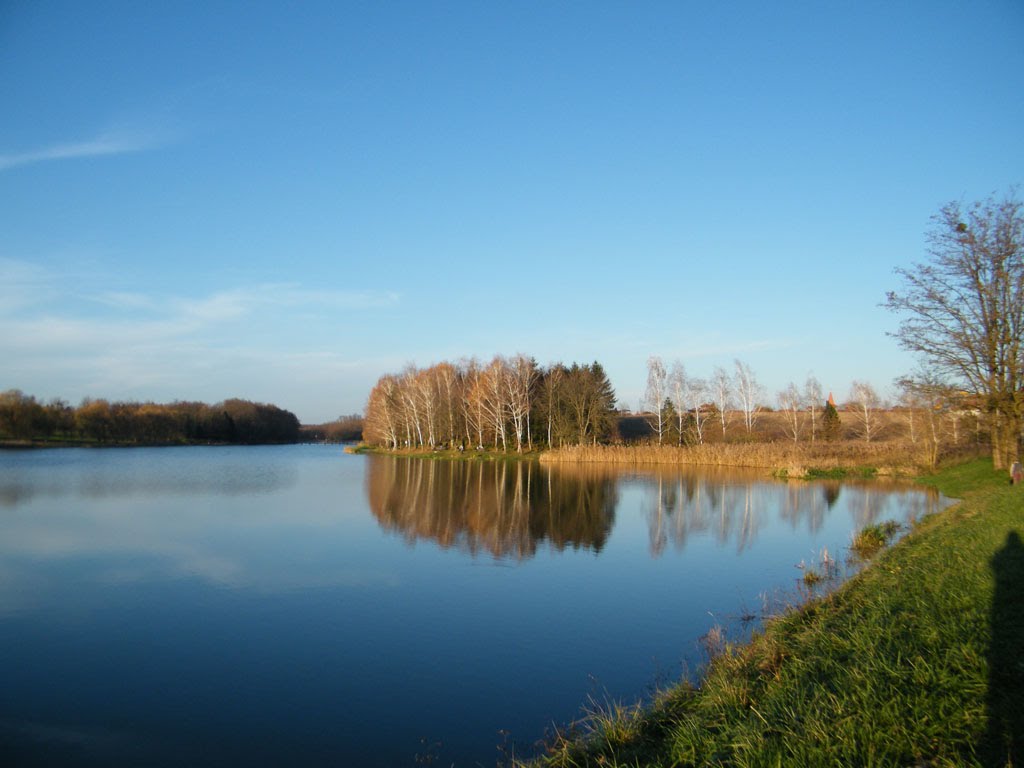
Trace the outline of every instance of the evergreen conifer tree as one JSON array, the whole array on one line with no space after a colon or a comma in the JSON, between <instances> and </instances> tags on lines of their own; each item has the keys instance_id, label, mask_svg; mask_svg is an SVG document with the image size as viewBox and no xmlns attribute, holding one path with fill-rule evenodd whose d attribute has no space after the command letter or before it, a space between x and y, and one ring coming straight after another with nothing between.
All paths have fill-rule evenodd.
<instances>
[{"instance_id":1,"label":"evergreen conifer tree","mask_svg":"<svg viewBox=\"0 0 1024 768\"><path fill-rule=\"evenodd\" d=\"M840 435L841 424L841 420L836 408L831 401L826 401L823 413L822 424L822 435L825 440L830 441L838 439Z\"/></svg>"}]
</instances>

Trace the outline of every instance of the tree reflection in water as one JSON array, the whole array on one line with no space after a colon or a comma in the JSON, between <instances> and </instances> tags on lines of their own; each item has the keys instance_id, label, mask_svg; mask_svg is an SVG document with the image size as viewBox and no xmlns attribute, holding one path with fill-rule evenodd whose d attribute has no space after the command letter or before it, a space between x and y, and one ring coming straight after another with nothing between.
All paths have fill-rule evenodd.
<instances>
[{"instance_id":1,"label":"tree reflection in water","mask_svg":"<svg viewBox=\"0 0 1024 768\"><path fill-rule=\"evenodd\" d=\"M691 468L673 469L658 467L634 475L634 480L646 486L645 511L649 531L650 551L653 557L661 556L670 543L677 552L684 548L690 535L712 534L721 545L735 539L738 551L743 551L756 537L764 510L756 503L757 491L756 481L763 481L763 477L753 473L708 468L702 471Z\"/></svg>"},{"instance_id":2,"label":"tree reflection in water","mask_svg":"<svg viewBox=\"0 0 1024 768\"><path fill-rule=\"evenodd\" d=\"M619 488L640 488L640 507L647 526L651 556L660 557L669 547L681 552L692 535L711 535L720 545L733 544L739 553L752 546L762 528L777 519L793 529L818 534L829 515L845 509L853 531L892 517L903 524L936 509L936 495L887 482L777 481L766 478L762 472L731 469L660 467L637 469L611 465L590 464L546 466L535 462L443 461L370 456L367 467L367 491L371 509L383 529L398 532L410 543L424 539L474 554L485 552L497 558L529 559L544 543L558 550L569 548L601 551L610 536L619 502Z\"/></svg>"},{"instance_id":3,"label":"tree reflection in water","mask_svg":"<svg viewBox=\"0 0 1024 768\"><path fill-rule=\"evenodd\" d=\"M383 528L401 533L410 542L426 539L473 554L487 552L497 558L531 558L543 541L560 551L568 547L601 551L610 534L618 501L616 475L604 473L551 471L532 461L496 462L441 461L371 456L367 466L367 494L371 510Z\"/></svg>"}]
</instances>

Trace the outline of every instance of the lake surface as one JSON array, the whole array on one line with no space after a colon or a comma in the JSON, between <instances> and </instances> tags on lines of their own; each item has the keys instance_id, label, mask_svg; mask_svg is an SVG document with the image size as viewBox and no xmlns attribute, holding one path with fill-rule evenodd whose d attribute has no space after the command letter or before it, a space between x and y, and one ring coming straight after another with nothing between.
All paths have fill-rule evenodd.
<instances>
[{"instance_id":1,"label":"lake surface","mask_svg":"<svg viewBox=\"0 0 1024 768\"><path fill-rule=\"evenodd\" d=\"M493 766L512 747L521 755L553 724L575 719L588 697L636 700L658 684L694 672L704 660L699 638L718 623L737 637L747 630L739 617L760 612L764 604L799 598L800 562L817 563L823 550L843 560L854 529L890 518L904 523L942 507L943 498L899 485L778 482L740 473L642 472L593 467L554 469L532 463L457 463L345 455L338 446L290 446L0 451L0 763L7 765L414 765Z\"/></svg>"}]
</instances>

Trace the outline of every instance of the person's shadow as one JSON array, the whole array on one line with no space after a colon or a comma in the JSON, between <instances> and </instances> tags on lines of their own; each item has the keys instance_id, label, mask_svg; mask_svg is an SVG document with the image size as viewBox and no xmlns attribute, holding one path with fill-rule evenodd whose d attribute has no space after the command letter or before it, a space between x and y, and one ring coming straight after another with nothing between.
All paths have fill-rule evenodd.
<instances>
[{"instance_id":1,"label":"person's shadow","mask_svg":"<svg viewBox=\"0 0 1024 768\"><path fill-rule=\"evenodd\" d=\"M989 672L987 705L988 727L979 752L986 765L998 766L1019 765L1024 759L1024 545L1017 531L1011 531L1007 536L1005 544L993 557L991 563L995 579L995 590L991 612L991 641L988 654Z\"/></svg>"}]
</instances>

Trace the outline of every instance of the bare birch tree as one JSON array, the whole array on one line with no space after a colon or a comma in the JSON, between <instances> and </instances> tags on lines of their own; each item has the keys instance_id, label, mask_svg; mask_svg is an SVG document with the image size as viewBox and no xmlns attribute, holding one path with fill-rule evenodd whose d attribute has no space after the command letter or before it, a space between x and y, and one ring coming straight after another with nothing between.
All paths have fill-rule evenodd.
<instances>
[{"instance_id":1,"label":"bare birch tree","mask_svg":"<svg viewBox=\"0 0 1024 768\"><path fill-rule=\"evenodd\" d=\"M866 442L870 442L877 435L878 427L877 411L881 404L881 400L873 386L867 382L855 380L851 385L850 398L858 424L858 432Z\"/></svg>"},{"instance_id":2,"label":"bare birch tree","mask_svg":"<svg viewBox=\"0 0 1024 768\"><path fill-rule=\"evenodd\" d=\"M730 409L732 405L732 381L727 371L723 367L719 366L714 369L710 382L710 393L719 413L719 417L723 440L726 435Z\"/></svg>"},{"instance_id":3,"label":"bare birch tree","mask_svg":"<svg viewBox=\"0 0 1024 768\"><path fill-rule=\"evenodd\" d=\"M824 399L822 387L816 376L808 375L804 385L803 394L803 399L809 414L810 420L811 436L811 442L814 443L816 439L817 427L817 413L819 409L823 407Z\"/></svg>"},{"instance_id":4,"label":"bare birch tree","mask_svg":"<svg viewBox=\"0 0 1024 768\"><path fill-rule=\"evenodd\" d=\"M651 355L647 363L648 373L644 404L645 409L651 412L648 422L657 436L658 444L662 444L666 426L664 422L664 403L668 396L668 374L660 357Z\"/></svg>"},{"instance_id":5,"label":"bare birch tree","mask_svg":"<svg viewBox=\"0 0 1024 768\"><path fill-rule=\"evenodd\" d=\"M483 401L485 394L482 380L482 370L478 360L472 359L464 363L464 392L462 404L463 417L467 433L467 446L483 447L485 443L486 420L484 412Z\"/></svg>"},{"instance_id":6,"label":"bare birch tree","mask_svg":"<svg viewBox=\"0 0 1024 768\"><path fill-rule=\"evenodd\" d=\"M436 369L432 367L417 372L412 382L414 391L413 395L417 401L426 432L426 444L433 448L438 444L436 428L438 401L438 386Z\"/></svg>"},{"instance_id":7,"label":"bare birch tree","mask_svg":"<svg viewBox=\"0 0 1024 768\"><path fill-rule=\"evenodd\" d=\"M763 389L750 366L737 359L734 361L735 371L734 385L738 403L743 415L744 423L747 433L751 434L762 406L760 401L763 397Z\"/></svg>"},{"instance_id":8,"label":"bare birch tree","mask_svg":"<svg viewBox=\"0 0 1024 768\"><path fill-rule=\"evenodd\" d=\"M508 408L506 377L508 376L508 368L502 356L496 356L488 366L482 370L479 382L481 390L481 394L479 402L489 424L495 434L495 441L503 451L507 451L507 431L506 416Z\"/></svg>"},{"instance_id":9,"label":"bare birch tree","mask_svg":"<svg viewBox=\"0 0 1024 768\"><path fill-rule=\"evenodd\" d=\"M384 375L371 391L366 410L366 418L364 426L365 438L371 442L380 442L393 449L397 449L400 443L399 432L399 398L397 393L398 383L394 376Z\"/></svg>"},{"instance_id":10,"label":"bare birch tree","mask_svg":"<svg viewBox=\"0 0 1024 768\"><path fill-rule=\"evenodd\" d=\"M424 442L422 424L420 419L419 404L417 395L416 378L419 372L411 363L403 371L399 380L402 399L405 406L405 412L407 425L406 430L409 436L408 441L409 445L423 446Z\"/></svg>"},{"instance_id":11,"label":"bare birch tree","mask_svg":"<svg viewBox=\"0 0 1024 768\"><path fill-rule=\"evenodd\" d=\"M435 372L444 418L439 439L446 443L449 448L454 448L460 431L458 427L457 418L461 396L459 389L460 378L458 369L452 364L445 362L438 365Z\"/></svg>"},{"instance_id":12,"label":"bare birch tree","mask_svg":"<svg viewBox=\"0 0 1024 768\"><path fill-rule=\"evenodd\" d=\"M703 444L707 418L707 414L703 407L708 393L708 384L704 379L687 377L684 382L683 395L692 424L694 436L698 444Z\"/></svg>"},{"instance_id":13,"label":"bare birch tree","mask_svg":"<svg viewBox=\"0 0 1024 768\"><path fill-rule=\"evenodd\" d=\"M516 441L516 449L518 453L522 453L524 441L530 441L529 428L529 416L531 405L531 395L537 375L537 370L534 361L522 354L517 354L507 365L507 371L504 381L508 397L507 403L512 426Z\"/></svg>"},{"instance_id":14,"label":"bare birch tree","mask_svg":"<svg viewBox=\"0 0 1024 768\"><path fill-rule=\"evenodd\" d=\"M787 436L791 437L794 443L798 442L801 429L801 419L803 403L803 398L795 383L790 382L786 388L777 394L777 401L781 411L786 414L786 428Z\"/></svg>"}]
</instances>

